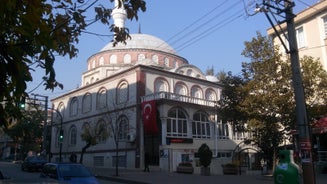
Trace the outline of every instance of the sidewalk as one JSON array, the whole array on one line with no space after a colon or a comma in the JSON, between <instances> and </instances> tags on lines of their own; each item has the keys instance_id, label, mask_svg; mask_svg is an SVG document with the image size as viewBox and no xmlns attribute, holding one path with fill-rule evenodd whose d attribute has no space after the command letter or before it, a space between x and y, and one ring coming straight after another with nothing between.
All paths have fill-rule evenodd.
<instances>
[{"instance_id":1,"label":"sidewalk","mask_svg":"<svg viewBox=\"0 0 327 184\"><path fill-rule=\"evenodd\" d=\"M240 184L238 183L247 184L254 184L252 183L261 184L273 184L274 182L272 176L254 175L220 175L204 176L197 174L189 174L173 173L162 171L158 171L144 172L141 170L134 170L118 169L118 175L120 176L115 176L115 169L90 168L91 171L99 178L111 181L133 184L180 184L181 182L191 184L200 184L198 183L207 184L215 184L219 183L228 184ZM327 174L316 174L316 184L327 184Z\"/></svg>"}]
</instances>

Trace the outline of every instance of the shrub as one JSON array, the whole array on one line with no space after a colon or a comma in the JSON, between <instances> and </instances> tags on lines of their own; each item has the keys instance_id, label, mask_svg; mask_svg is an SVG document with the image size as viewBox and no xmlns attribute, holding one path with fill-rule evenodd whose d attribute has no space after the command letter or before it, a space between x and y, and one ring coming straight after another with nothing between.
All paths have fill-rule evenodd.
<instances>
[{"instance_id":1,"label":"shrub","mask_svg":"<svg viewBox=\"0 0 327 184\"><path fill-rule=\"evenodd\" d=\"M200 164L204 167L208 167L211 163L212 156L212 152L207 144L203 143L205 144L202 144L198 150L198 152L200 160Z\"/></svg>"}]
</instances>

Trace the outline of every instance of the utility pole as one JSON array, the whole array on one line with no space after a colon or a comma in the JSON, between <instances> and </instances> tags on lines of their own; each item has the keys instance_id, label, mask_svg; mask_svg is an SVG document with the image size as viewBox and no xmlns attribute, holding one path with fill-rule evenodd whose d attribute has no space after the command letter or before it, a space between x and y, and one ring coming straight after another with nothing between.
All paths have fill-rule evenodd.
<instances>
[{"instance_id":1,"label":"utility pole","mask_svg":"<svg viewBox=\"0 0 327 184\"><path fill-rule=\"evenodd\" d=\"M42 148L42 152L47 149L48 143L47 137L48 119L48 96L41 95L37 94L30 94L34 96L33 101L34 101L33 103L34 105L37 104L41 106L43 106L44 110L44 114L43 131L43 135ZM41 97L42 99L38 98ZM46 154L48 154L47 152Z\"/></svg>"},{"instance_id":2,"label":"utility pole","mask_svg":"<svg viewBox=\"0 0 327 184\"><path fill-rule=\"evenodd\" d=\"M289 45L289 49L291 62L292 75L292 79L295 96L296 107L297 127L299 135L298 140L298 144L302 158L303 180L303 184L315 184L315 177L312 156L311 136L310 135L309 126L306 109L304 89L303 86L300 66L297 45L296 35L294 23L294 16L292 11L293 3L291 0L289 1L285 0L285 9L287 28Z\"/></svg>"},{"instance_id":3,"label":"utility pole","mask_svg":"<svg viewBox=\"0 0 327 184\"><path fill-rule=\"evenodd\" d=\"M266 8L261 8L258 10L264 12L285 49L290 55L291 62L292 78L293 85L295 97L296 109L296 115L298 136L297 145L299 153L301 157L302 166L303 174L303 184L316 184L312 156L312 152L311 139L306 109L305 97L301 73L299 58L294 20L293 8L295 5L292 0L284 0L284 4L282 5L280 0L270 1L272 0L263 0L263 4ZM289 51L279 34L284 31L280 25L278 31L269 16L268 13L280 15L281 13L285 13L285 21L281 21L286 23L287 34L289 45ZM275 3L275 5L271 5L271 1ZM280 24L280 22L277 23Z\"/></svg>"}]
</instances>

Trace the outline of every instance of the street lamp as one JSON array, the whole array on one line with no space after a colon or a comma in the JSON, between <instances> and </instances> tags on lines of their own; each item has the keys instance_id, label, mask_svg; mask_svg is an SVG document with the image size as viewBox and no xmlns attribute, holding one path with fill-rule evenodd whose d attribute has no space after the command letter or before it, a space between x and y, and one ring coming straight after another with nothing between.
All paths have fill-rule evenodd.
<instances>
[{"instance_id":1,"label":"street lamp","mask_svg":"<svg viewBox=\"0 0 327 184\"><path fill-rule=\"evenodd\" d=\"M60 118L60 130L58 138L59 146L60 150L59 151L59 162L62 162L62 149L63 135L64 137L63 132L63 118L61 114L57 109L51 108L51 110L54 110Z\"/></svg>"}]
</instances>

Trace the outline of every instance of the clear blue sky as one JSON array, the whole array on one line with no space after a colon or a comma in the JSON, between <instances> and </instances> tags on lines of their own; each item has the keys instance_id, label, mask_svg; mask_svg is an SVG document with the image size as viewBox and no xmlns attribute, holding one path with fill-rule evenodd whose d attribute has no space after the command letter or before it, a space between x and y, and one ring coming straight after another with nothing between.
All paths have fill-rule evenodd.
<instances>
[{"instance_id":1,"label":"clear blue sky","mask_svg":"<svg viewBox=\"0 0 327 184\"><path fill-rule=\"evenodd\" d=\"M248 6L254 2L260 3L263 1L235 0L203 0L199 1L179 0L146 0L147 6L146 12L139 12L139 20L127 21L125 26L129 28L130 33L137 33L141 25L141 33L153 35L169 43L177 52L181 56L187 59L189 63L198 67L204 72L209 68L213 67L215 72L222 71L232 71L234 75L241 71L241 63L249 60L241 56L245 41L249 41L256 36L257 31L266 36L266 30L271 27L267 19L263 13L259 13L249 17L246 13L253 14L254 10L253 6ZM80 86L81 80L81 74L87 70L87 60L91 55L96 53L109 42L113 39L109 36L99 36L83 33L80 39L78 46L79 52L78 57L73 59L58 57L55 63L55 68L57 76L57 80L64 84L64 90L58 89L52 91L45 91L43 85L39 86L42 81L43 73L38 70L33 74L33 82L28 84L28 92L49 96L50 99L65 93ZM90 32L103 35L112 35L105 26L99 23L95 23L88 27L87 31ZM295 4L294 11L296 14L319 0L294 0ZM107 0L100 0L99 3L108 6L114 6ZM87 20L94 18L93 9L90 9Z\"/></svg>"}]
</instances>

